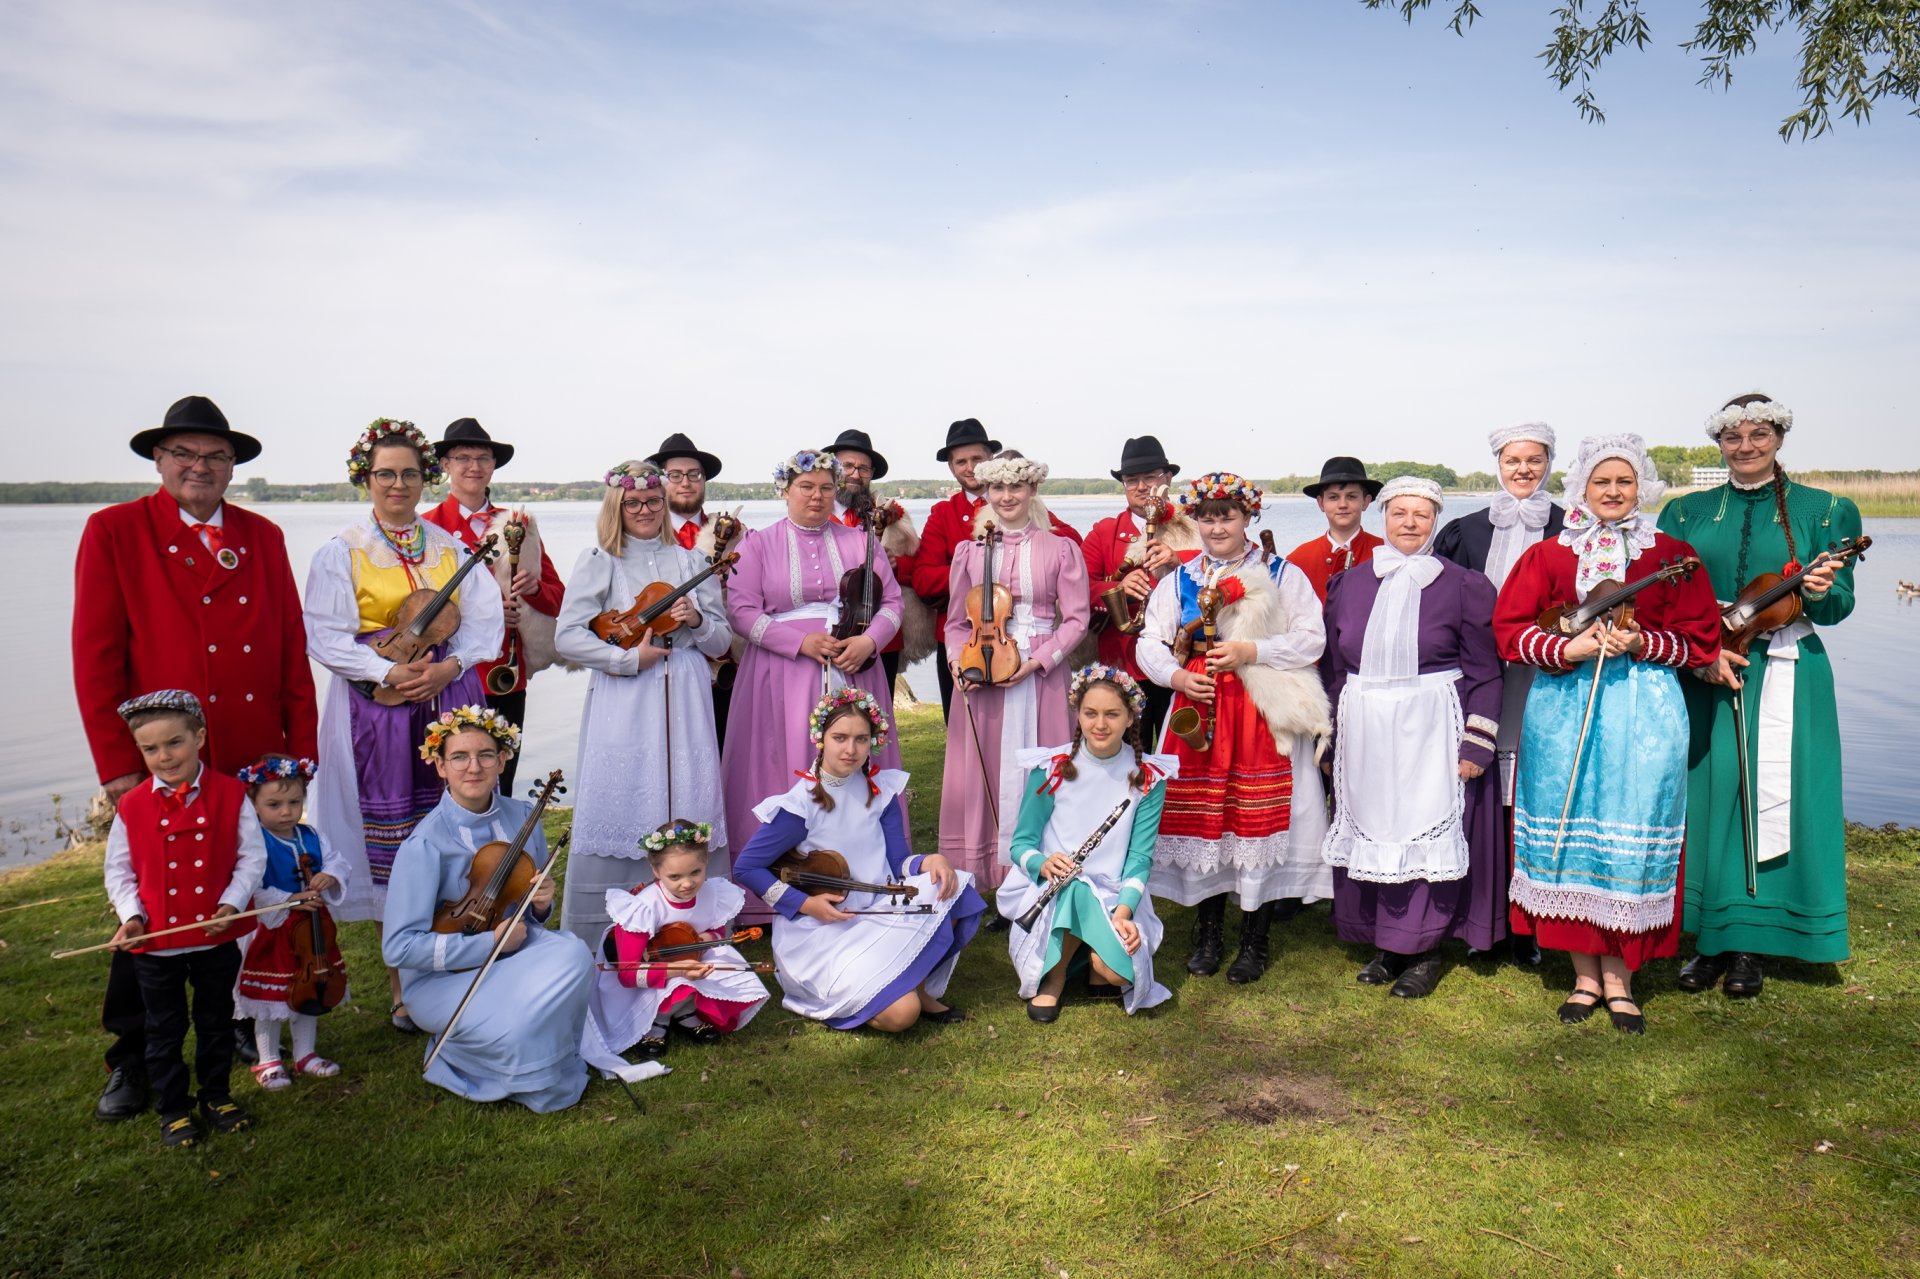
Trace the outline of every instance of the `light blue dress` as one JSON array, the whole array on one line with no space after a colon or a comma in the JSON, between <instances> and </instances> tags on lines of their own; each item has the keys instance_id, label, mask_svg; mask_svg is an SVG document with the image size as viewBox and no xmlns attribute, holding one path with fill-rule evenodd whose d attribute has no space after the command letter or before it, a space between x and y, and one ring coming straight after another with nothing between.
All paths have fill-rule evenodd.
<instances>
[{"instance_id":1,"label":"light blue dress","mask_svg":"<svg viewBox=\"0 0 1920 1279\"><path fill-rule=\"evenodd\" d=\"M450 1042L426 1075L428 1081L474 1101L514 1100L536 1112L561 1111L579 1101L589 1078L579 1050L595 969L586 945L570 933L548 931L528 918L527 941L518 952L499 958L462 1015ZM487 813L471 813L446 793L396 853L385 904L384 959L401 972L402 996L414 1021L436 1037L427 1044L429 1054L492 948L492 932L471 936L432 932L432 916L441 902L463 896L473 852L491 841L511 841L531 808L527 802L497 795ZM540 866L549 854L543 833L536 829L526 850Z\"/></svg>"}]
</instances>

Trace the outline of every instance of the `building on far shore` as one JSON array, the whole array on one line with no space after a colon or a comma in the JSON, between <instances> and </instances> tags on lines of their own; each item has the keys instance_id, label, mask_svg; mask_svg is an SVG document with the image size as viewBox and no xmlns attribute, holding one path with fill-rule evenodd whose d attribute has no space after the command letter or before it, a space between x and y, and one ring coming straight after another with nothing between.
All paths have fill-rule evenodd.
<instances>
[{"instance_id":1,"label":"building on far shore","mask_svg":"<svg viewBox=\"0 0 1920 1279\"><path fill-rule=\"evenodd\" d=\"M1696 488L1713 487L1727 482L1729 478L1729 468L1722 466L1693 466L1691 476L1691 485Z\"/></svg>"}]
</instances>

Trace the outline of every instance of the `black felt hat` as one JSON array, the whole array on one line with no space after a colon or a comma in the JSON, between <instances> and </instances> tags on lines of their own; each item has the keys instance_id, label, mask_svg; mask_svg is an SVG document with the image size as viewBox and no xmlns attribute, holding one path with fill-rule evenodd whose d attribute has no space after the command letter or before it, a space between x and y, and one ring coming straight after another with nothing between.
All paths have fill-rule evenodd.
<instances>
[{"instance_id":1,"label":"black felt hat","mask_svg":"<svg viewBox=\"0 0 1920 1279\"><path fill-rule=\"evenodd\" d=\"M1362 463L1354 457L1337 456L1329 459L1324 465L1318 482L1304 486L1303 493L1312 498L1317 498L1324 489L1334 484L1356 483L1362 486L1369 500L1377 496L1382 487L1382 482L1369 478Z\"/></svg>"},{"instance_id":2,"label":"black felt hat","mask_svg":"<svg viewBox=\"0 0 1920 1279\"><path fill-rule=\"evenodd\" d=\"M712 454L698 450L686 434L676 432L665 439L657 452L645 459L664 470L666 460L676 457L691 458L699 462L707 479L717 476L721 469L721 460Z\"/></svg>"},{"instance_id":3,"label":"black felt hat","mask_svg":"<svg viewBox=\"0 0 1920 1279\"><path fill-rule=\"evenodd\" d=\"M249 462L261 453L260 441L248 435L232 430L225 416L213 401L203 396L191 395L176 401L167 411L160 426L137 432L129 442L134 454L151 459L154 448L169 436L190 433L210 435L225 439L234 450L236 464Z\"/></svg>"},{"instance_id":4,"label":"black felt hat","mask_svg":"<svg viewBox=\"0 0 1920 1279\"><path fill-rule=\"evenodd\" d=\"M1127 439L1124 444L1119 468L1109 473L1116 480L1124 480L1126 476L1144 474L1163 470L1172 475L1178 475L1179 466L1169 461L1160 442L1151 434Z\"/></svg>"},{"instance_id":5,"label":"black felt hat","mask_svg":"<svg viewBox=\"0 0 1920 1279\"><path fill-rule=\"evenodd\" d=\"M442 439L433 445L435 455L443 460L453 448L465 445L485 445L492 451L496 468L506 465L513 456L515 449L513 445L493 440L483 426L470 416L453 421L444 431Z\"/></svg>"},{"instance_id":6,"label":"black felt hat","mask_svg":"<svg viewBox=\"0 0 1920 1279\"><path fill-rule=\"evenodd\" d=\"M866 454L872 463L872 479L879 480L887 474L888 464L885 458L874 449L868 433L857 429L844 429L835 441L826 446L823 451L833 454L843 451L856 451Z\"/></svg>"},{"instance_id":7,"label":"black felt hat","mask_svg":"<svg viewBox=\"0 0 1920 1279\"><path fill-rule=\"evenodd\" d=\"M969 418L952 423L949 428L945 446L936 453L936 460L945 463L955 449L971 445L984 445L992 454L1001 451L1001 442L989 438L983 425L977 419Z\"/></svg>"}]
</instances>

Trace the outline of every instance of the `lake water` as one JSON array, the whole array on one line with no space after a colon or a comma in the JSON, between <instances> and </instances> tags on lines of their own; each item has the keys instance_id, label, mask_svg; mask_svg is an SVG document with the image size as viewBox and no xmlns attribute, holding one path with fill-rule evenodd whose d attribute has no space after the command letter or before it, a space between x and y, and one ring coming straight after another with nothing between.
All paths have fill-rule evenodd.
<instances>
[{"instance_id":1,"label":"lake water","mask_svg":"<svg viewBox=\"0 0 1920 1279\"><path fill-rule=\"evenodd\" d=\"M75 506L0 506L0 539L22 579L16 606L0 614L0 639L14 656L11 681L15 729L0 745L0 869L32 861L64 845L58 823L81 818L97 786L74 704L69 651L73 564L78 538L91 508ZM1844 626L1823 632L1836 665L1843 738L1846 744L1845 803L1849 818L1868 823L1920 824L1920 795L1914 765L1904 753L1920 720L1920 684L1904 666L1906 641L1920 635L1920 610L1895 598L1895 580L1920 580L1920 519L1876 519L1865 523L1876 544L1859 573L1857 610ZM578 720L588 681L587 674L553 669L539 675L532 686L522 776L539 776L556 767L573 771ZM364 508L334 504L286 503L255 508L284 528L296 575L302 579L311 555ZM591 540L598 503L544 503L535 507L551 556L564 577ZM1298 497L1269 500L1263 522L1284 551L1324 529L1315 505ZM1083 531L1119 507L1118 497L1055 497L1049 504L1059 517ZM924 701L937 698L931 664L924 661L908 671L909 683ZM785 512L777 502L748 503L743 517L751 528L769 524ZM1485 499L1451 499L1447 516L1484 506ZM905 503L921 526L931 501ZM316 668L317 684L329 678Z\"/></svg>"}]
</instances>

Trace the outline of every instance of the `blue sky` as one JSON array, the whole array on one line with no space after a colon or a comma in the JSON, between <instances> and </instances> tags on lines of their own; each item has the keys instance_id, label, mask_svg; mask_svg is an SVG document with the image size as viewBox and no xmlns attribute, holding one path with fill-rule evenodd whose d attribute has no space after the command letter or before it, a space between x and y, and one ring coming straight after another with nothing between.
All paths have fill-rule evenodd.
<instances>
[{"instance_id":1,"label":"blue sky","mask_svg":"<svg viewBox=\"0 0 1920 1279\"><path fill-rule=\"evenodd\" d=\"M1700 443L1703 417L1732 393L1764 387L1800 414L1788 465L1916 467L1912 353L1920 343L1920 254L1913 231L1920 124L1895 106L1811 144L1781 144L1774 127L1796 105L1794 41L1776 37L1738 68L1730 94L1698 88L1678 21L1601 73L1605 126L1584 125L1534 57L1549 33L1548 5L1503 5L1460 40L1433 14L1412 25L1353 3L703 3L290 5L13 0L0 18L0 382L17 478L135 478L152 473L123 444L180 393L209 393L268 449L250 472L283 481L334 478L355 430L375 415L410 417L432 432L469 413L521 447L512 477L583 478L685 429L744 479L850 425L870 430L900 476L929 475L947 422L971 414L1063 475L1106 471L1126 435L1157 431L1182 465L1269 474L1313 469L1331 451L1481 465L1491 426L1544 418L1564 436L1632 428L1655 442Z\"/></svg>"}]
</instances>

